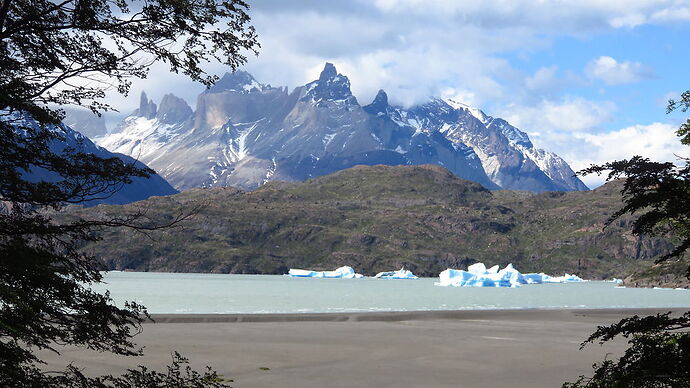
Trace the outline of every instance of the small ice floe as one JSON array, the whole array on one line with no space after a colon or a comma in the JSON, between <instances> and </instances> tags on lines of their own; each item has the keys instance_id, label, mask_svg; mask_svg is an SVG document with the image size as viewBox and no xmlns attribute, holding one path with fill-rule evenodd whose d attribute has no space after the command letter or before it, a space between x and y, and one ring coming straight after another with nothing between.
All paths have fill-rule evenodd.
<instances>
[{"instance_id":1,"label":"small ice floe","mask_svg":"<svg viewBox=\"0 0 690 388\"><path fill-rule=\"evenodd\" d=\"M564 276L554 277L541 273L539 275L543 276L542 277L543 283L563 283L576 282L580 282L585 281L576 275L564 274Z\"/></svg>"},{"instance_id":2,"label":"small ice floe","mask_svg":"<svg viewBox=\"0 0 690 388\"><path fill-rule=\"evenodd\" d=\"M615 278L613 278L609 280L606 280L606 282L609 282L619 284L623 282L623 280L621 279Z\"/></svg>"},{"instance_id":3,"label":"small ice floe","mask_svg":"<svg viewBox=\"0 0 690 388\"><path fill-rule=\"evenodd\" d=\"M483 263L477 263L469 266L467 271L451 269L447 269L439 274L439 282L434 284L441 286L470 287L502 287L515 288L525 284L560 283L577 282L581 282L584 280L575 275L566 274L563 276L555 277L541 273L534 273L522 274L509 263L505 268L499 270L499 266L496 265L487 269Z\"/></svg>"},{"instance_id":4,"label":"small ice floe","mask_svg":"<svg viewBox=\"0 0 690 388\"><path fill-rule=\"evenodd\" d=\"M332 271L315 271L299 269L290 269L287 276L296 277L321 278L346 278L350 279L357 278L362 278L363 275L355 273L354 269L348 266L344 266Z\"/></svg>"},{"instance_id":5,"label":"small ice floe","mask_svg":"<svg viewBox=\"0 0 690 388\"><path fill-rule=\"evenodd\" d=\"M397 271L393 271L381 272L375 275L374 278L389 279L418 279L418 277L408 270L402 268Z\"/></svg>"}]
</instances>

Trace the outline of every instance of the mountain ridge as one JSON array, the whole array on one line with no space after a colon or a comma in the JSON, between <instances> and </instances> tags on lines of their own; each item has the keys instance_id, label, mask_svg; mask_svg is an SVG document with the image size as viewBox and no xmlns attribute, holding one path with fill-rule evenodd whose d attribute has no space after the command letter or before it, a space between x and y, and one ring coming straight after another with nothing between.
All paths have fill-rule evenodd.
<instances>
[{"instance_id":1,"label":"mountain ridge","mask_svg":"<svg viewBox=\"0 0 690 388\"><path fill-rule=\"evenodd\" d=\"M42 127L32 118L27 115L19 114L14 114L12 121L16 122L15 131L23 131L19 126L34 128L38 131L50 131L58 135L56 139L50 140L49 146L54 154L61 155L67 149L71 153L81 153L92 154L105 159L115 157L121 159L124 163L131 164L142 169L147 167L144 163L129 156L117 153L113 153L95 144L85 136L63 123L58 125L49 125ZM178 193L167 181L154 172L150 177L132 177L132 182L123 186L106 197L87 198L79 204L89 207L101 204L114 204L121 205L147 199L152 196L164 196ZM53 182L62 178L54 172L45 170L33 165L30 171L23 172L23 178L34 182L45 181Z\"/></svg>"},{"instance_id":2,"label":"mountain ridge","mask_svg":"<svg viewBox=\"0 0 690 388\"><path fill-rule=\"evenodd\" d=\"M177 117L168 108L165 121L155 113L156 105L142 94L140 107L119 126L118 132L99 139L99 145L116 152L136 156L159 172L180 190L196 187L234 186L252 190L271 180L302 180L362 164L414 165L432 163L446 167L459 177L475 181L490 189L513 189L534 191L587 190L564 160L554 154L534 147L527 134L512 126L504 120L486 115L480 110L449 99L431 98L425 103L408 108L390 105L385 91L381 90L370 104L361 106L350 90L350 80L327 62L318 79L292 90L261 84L248 72L227 73L213 86L199 95L195 112L182 103L177 104L184 112ZM165 95L168 101L176 99L173 95Z\"/></svg>"}]
</instances>

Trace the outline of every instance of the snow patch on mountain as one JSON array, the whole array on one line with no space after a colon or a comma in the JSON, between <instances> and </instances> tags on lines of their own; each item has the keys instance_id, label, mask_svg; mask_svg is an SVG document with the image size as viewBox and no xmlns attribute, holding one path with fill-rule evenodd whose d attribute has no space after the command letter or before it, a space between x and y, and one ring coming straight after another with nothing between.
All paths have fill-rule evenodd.
<instances>
[{"instance_id":1,"label":"snow patch on mountain","mask_svg":"<svg viewBox=\"0 0 690 388\"><path fill-rule=\"evenodd\" d=\"M272 164L266 171L266 173L262 184L264 184L271 180L271 179L275 173L277 168L277 164L275 158L271 159Z\"/></svg>"},{"instance_id":2,"label":"snow patch on mountain","mask_svg":"<svg viewBox=\"0 0 690 388\"><path fill-rule=\"evenodd\" d=\"M165 124L158 121L158 119L148 119L144 117L135 117L131 116L126 118L119 126L119 131L97 139L98 145L113 152L129 155L136 158L146 158L157 153L161 147L173 141L177 136L178 125Z\"/></svg>"},{"instance_id":3,"label":"snow patch on mountain","mask_svg":"<svg viewBox=\"0 0 690 388\"><path fill-rule=\"evenodd\" d=\"M268 87L260 83L250 74L244 71L239 70L232 73L226 73L206 92L210 93L229 92L249 93L253 91L261 91Z\"/></svg>"},{"instance_id":4,"label":"snow patch on mountain","mask_svg":"<svg viewBox=\"0 0 690 388\"><path fill-rule=\"evenodd\" d=\"M258 123L253 123L251 126L243 125L245 128L241 129L237 128L237 137L231 141L231 145L230 150L233 157L231 162L237 162L243 160L248 154L247 139L253 130L257 128ZM237 127L242 127L242 125L238 125Z\"/></svg>"},{"instance_id":5,"label":"snow patch on mountain","mask_svg":"<svg viewBox=\"0 0 690 388\"><path fill-rule=\"evenodd\" d=\"M446 103L453 108L457 110L464 110L470 113L474 117L481 121L485 125L493 118L489 116L479 109L465 104L449 98L442 100Z\"/></svg>"},{"instance_id":6,"label":"snow patch on mountain","mask_svg":"<svg viewBox=\"0 0 690 388\"><path fill-rule=\"evenodd\" d=\"M331 134L326 134L323 139L324 148L327 148L328 146L331 142L337 135L337 133L329 133Z\"/></svg>"},{"instance_id":7,"label":"snow patch on mountain","mask_svg":"<svg viewBox=\"0 0 690 388\"><path fill-rule=\"evenodd\" d=\"M127 155L113 153L95 144L88 138L64 124L40 126L30 115L16 112L10 113L2 110L2 120L11 125L19 136L28 136L33 130L40 134L43 130L58 135L49 144L51 151L58 155L71 155L75 153L92 154L104 159L115 158L121 159L123 163L142 168L146 167L143 163ZM147 178L143 177L132 177L132 182L110 192L106 191L92 196L80 204L88 207L103 203L110 204L125 204L146 199L152 196L161 196L174 194L178 192L160 176L154 173ZM57 182L63 178L54 172L32 165L23 177L35 182L43 181L50 182Z\"/></svg>"},{"instance_id":8,"label":"snow patch on mountain","mask_svg":"<svg viewBox=\"0 0 690 388\"><path fill-rule=\"evenodd\" d=\"M515 147L519 145L524 148L532 148L533 146L531 142L527 133L523 132L509 124L505 120L501 119L497 119L491 118L489 125L495 126L499 128L501 132L509 141L511 145Z\"/></svg>"},{"instance_id":9,"label":"snow patch on mountain","mask_svg":"<svg viewBox=\"0 0 690 388\"><path fill-rule=\"evenodd\" d=\"M300 180L333 172L359 164L418 164L431 163L445 166L458 176L476 181L491 189L503 188L539 191L586 189L565 162L556 155L534 148L527 134L501 119L489 116L480 110L452 99L431 98L425 103L407 108L390 105L386 93L381 89L370 105L360 106L351 92L349 79L327 62L317 80L296 88L289 95L284 87L276 88L261 84L248 73L240 71L225 74L214 86L200 95L195 113L173 95L157 109L165 111L159 118L152 102L142 95L140 109L122 122L121 131L100 140L100 144L114 151L138 157L156 169L180 189L203 186L235 185L242 188L253 189L272 179Z\"/></svg>"}]
</instances>

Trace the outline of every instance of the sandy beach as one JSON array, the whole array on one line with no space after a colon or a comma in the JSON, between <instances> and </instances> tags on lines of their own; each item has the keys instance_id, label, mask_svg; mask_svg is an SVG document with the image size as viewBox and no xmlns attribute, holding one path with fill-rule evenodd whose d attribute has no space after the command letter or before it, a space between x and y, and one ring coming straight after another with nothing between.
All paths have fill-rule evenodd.
<instances>
[{"instance_id":1,"label":"sandy beach","mask_svg":"<svg viewBox=\"0 0 690 388\"><path fill-rule=\"evenodd\" d=\"M197 369L209 364L225 377L234 379L233 387L494 387L558 387L565 381L573 381L578 375L591 373L591 365L608 357L620 355L625 348L623 340L602 346L591 345L580 351L579 344L600 325L611 323L634 314L645 315L670 309L599 310L508 310L319 314L213 315L159 315L154 317L158 322L144 325L144 331L135 340L146 349L144 358L120 358L73 348L63 349L60 362L55 355L46 354L51 366L71 362L93 373L114 373L139 364L159 367L169 362L171 351L176 350L189 358Z\"/></svg>"}]
</instances>

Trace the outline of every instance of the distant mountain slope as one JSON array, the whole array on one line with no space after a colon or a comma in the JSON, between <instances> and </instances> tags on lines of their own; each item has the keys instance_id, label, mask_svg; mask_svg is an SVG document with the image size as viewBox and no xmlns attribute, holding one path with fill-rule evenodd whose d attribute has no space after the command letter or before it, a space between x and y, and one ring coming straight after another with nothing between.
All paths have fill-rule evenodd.
<instances>
[{"instance_id":1,"label":"distant mountain slope","mask_svg":"<svg viewBox=\"0 0 690 388\"><path fill-rule=\"evenodd\" d=\"M389 105L387 95L381 90L371 104L362 107L351 92L349 79L327 62L318 79L288 93L287 88L260 84L248 73L241 71L226 75L198 98L195 113L183 100L167 94L158 107L143 94L139 108L119 126L117 132L99 140L100 145L112 151L134 156L158 171L179 190L197 187L233 186L245 189L254 189L271 180L298 181L327 174L357 165L414 165L431 163L443 166L459 177L477 182L490 189L516 189L534 191L563 190L588 190L563 159L552 153L534 148L527 135L501 119L491 117L478 110L453 101L434 98L423 104L406 109Z\"/></svg>"},{"instance_id":2,"label":"distant mountain slope","mask_svg":"<svg viewBox=\"0 0 690 388\"><path fill-rule=\"evenodd\" d=\"M106 199L95 199L84 203L85 206L93 206L99 204L125 204L150 198L152 196L160 196L176 194L177 192L168 182L156 173L148 178L142 178L138 177L132 178L132 183L125 185ZM77 152L93 154L102 158L118 157L126 163L133 164L141 168L146 168L144 164L127 155L116 154L96 145L85 136L65 125L50 126L46 129L57 133L64 140L52 142L51 147L52 151L59 154L66 148L70 148ZM61 178L55 174L39 168L33 168L29 174L24 174L25 178L34 181L55 181ZM16 116L22 120L22 125L39 128L37 123L31 118Z\"/></svg>"},{"instance_id":3,"label":"distant mountain slope","mask_svg":"<svg viewBox=\"0 0 690 388\"><path fill-rule=\"evenodd\" d=\"M604 222L620 205L620 184L614 183L587 192L553 192L534 194L522 191L489 191L478 184L458 178L444 168L433 165L409 166L380 166L359 166L302 182L269 182L257 190L246 192L233 188L190 189L177 195L152 199L122 207L100 207L85 212L85 216L104 216L145 208L151 217L165 219L185 209L201 204L207 205L200 213L179 227L153 233L148 237L126 230L107 230L103 241L89 246L108 268L119 270L282 274L290 268L332 269L342 265L352 265L359 273L371 274L404 266L419 275L434 276L448 267L463 268L476 261L504 265L511 262L523 272L574 273L586 278L620 277L651 262L652 258L669 250L671 242L656 238L637 238L630 233L630 219L626 217L602 231Z\"/></svg>"},{"instance_id":4,"label":"distant mountain slope","mask_svg":"<svg viewBox=\"0 0 690 388\"><path fill-rule=\"evenodd\" d=\"M83 108L65 108L65 117L62 123L85 136L92 139L107 135L107 130L105 121L102 117L95 114L91 111Z\"/></svg>"}]
</instances>

